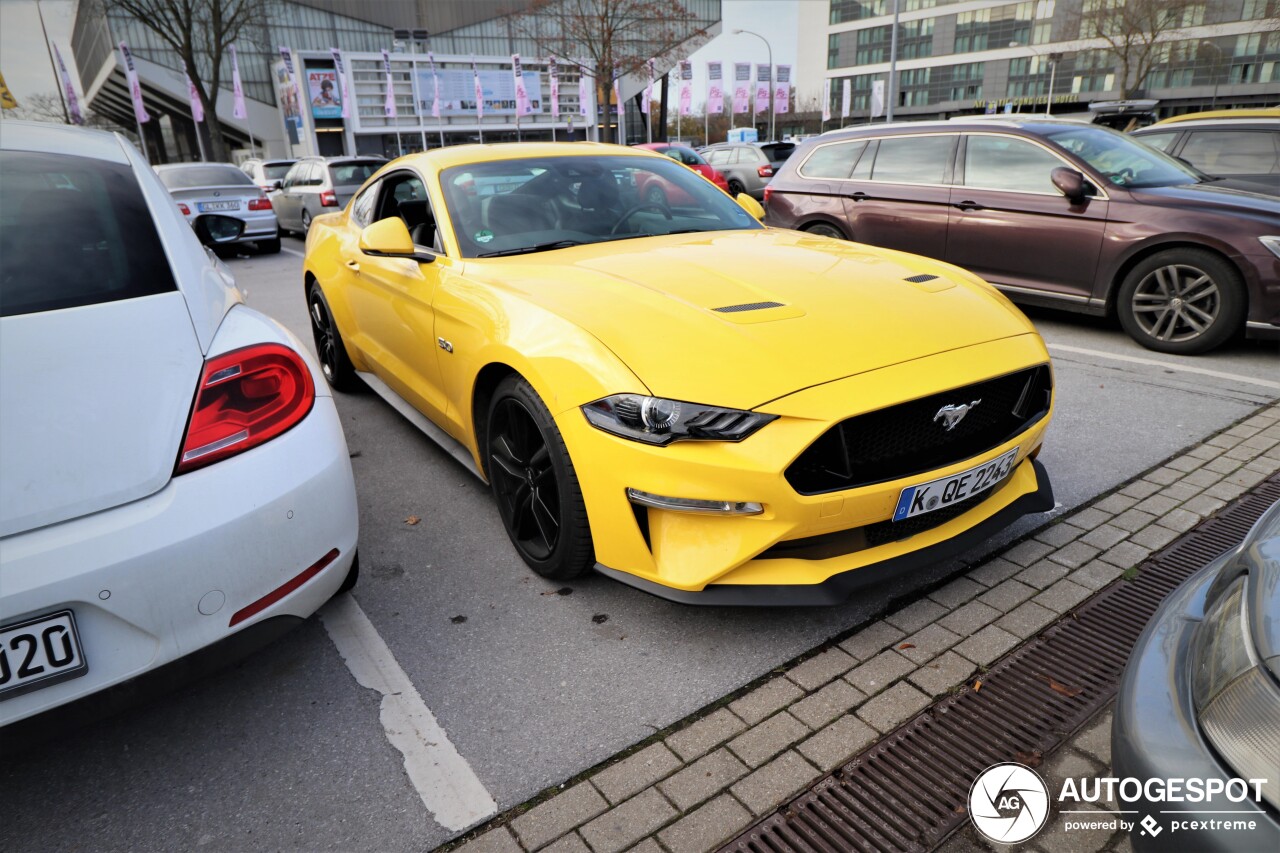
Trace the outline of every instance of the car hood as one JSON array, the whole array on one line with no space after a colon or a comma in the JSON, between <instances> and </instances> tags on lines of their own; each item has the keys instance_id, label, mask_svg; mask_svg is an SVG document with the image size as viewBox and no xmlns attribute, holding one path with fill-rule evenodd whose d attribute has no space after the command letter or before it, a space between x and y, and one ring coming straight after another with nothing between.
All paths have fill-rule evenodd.
<instances>
[{"instance_id":1,"label":"car hood","mask_svg":"<svg viewBox=\"0 0 1280 853\"><path fill-rule=\"evenodd\" d=\"M784 230L766 229L652 237L568 248L537 254L467 263L466 277L519 292L527 299L575 323L603 342L656 394L680 400L749 409L804 388L945 351L1035 332L1028 320L998 292L958 268L913 255Z\"/></svg>"},{"instance_id":2,"label":"car hood","mask_svg":"<svg viewBox=\"0 0 1280 853\"><path fill-rule=\"evenodd\" d=\"M1206 211L1242 214L1267 220L1280 220L1280 198L1273 196L1219 185L1213 182L1166 187L1131 189L1132 197L1139 202L1181 207L1194 206Z\"/></svg>"}]
</instances>

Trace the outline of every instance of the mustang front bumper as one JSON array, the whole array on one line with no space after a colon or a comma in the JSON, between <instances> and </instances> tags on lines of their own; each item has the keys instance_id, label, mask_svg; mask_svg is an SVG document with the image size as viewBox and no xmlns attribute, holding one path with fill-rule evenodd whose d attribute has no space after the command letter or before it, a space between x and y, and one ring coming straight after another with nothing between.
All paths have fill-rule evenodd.
<instances>
[{"instance_id":1,"label":"mustang front bumper","mask_svg":"<svg viewBox=\"0 0 1280 853\"><path fill-rule=\"evenodd\" d=\"M841 491L802 495L783 476L788 466L833 425L849 417L1048 362L1048 356L1038 335L1024 335L911 361L807 389L757 408L780 417L739 443L684 441L659 448L620 438L591 426L578 408L563 412L556 418L578 472L595 543L598 571L664 598L689 603L750 605L834 604L844 600L855 589L886 577L941 561L969 549L1026 513L1048 511L1055 504L1045 469L1034 460L1053 410L1017 436L972 457L912 476ZM914 535L872 546L846 534L891 520L902 489L963 472L1017 449L1013 472L960 515ZM761 503L764 512L754 515L704 514L637 506L627 499L627 488L676 498Z\"/></svg>"}]
</instances>

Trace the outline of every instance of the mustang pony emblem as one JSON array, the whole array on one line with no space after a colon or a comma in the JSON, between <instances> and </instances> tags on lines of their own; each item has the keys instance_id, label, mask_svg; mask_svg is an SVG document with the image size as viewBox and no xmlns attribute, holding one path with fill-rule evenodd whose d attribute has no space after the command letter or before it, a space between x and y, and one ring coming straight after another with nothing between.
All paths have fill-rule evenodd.
<instances>
[{"instance_id":1,"label":"mustang pony emblem","mask_svg":"<svg viewBox=\"0 0 1280 853\"><path fill-rule=\"evenodd\" d=\"M946 431L951 431L961 422L968 412L980 403L981 398L968 404L957 405L953 404L945 406L938 411L933 418L934 423L942 419Z\"/></svg>"}]
</instances>

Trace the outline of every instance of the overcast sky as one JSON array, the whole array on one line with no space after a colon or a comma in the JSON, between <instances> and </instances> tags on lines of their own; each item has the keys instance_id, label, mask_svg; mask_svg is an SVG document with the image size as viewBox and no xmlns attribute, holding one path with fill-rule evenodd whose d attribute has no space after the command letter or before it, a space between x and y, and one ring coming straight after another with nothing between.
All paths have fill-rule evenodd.
<instances>
[{"instance_id":1,"label":"overcast sky","mask_svg":"<svg viewBox=\"0 0 1280 853\"><path fill-rule=\"evenodd\" d=\"M701 112L705 102L707 85L706 62L719 60L725 63L726 81L731 76L733 62L767 63L768 50L760 38L745 33L734 35L732 30L741 29L756 32L766 39L771 47L774 64L795 65L798 33L798 4L802 2L827 2L827 0L722 0L723 33L689 56L694 63L693 111ZM794 72L791 79L796 83ZM672 102L677 98L673 92Z\"/></svg>"},{"instance_id":2,"label":"overcast sky","mask_svg":"<svg viewBox=\"0 0 1280 853\"><path fill-rule=\"evenodd\" d=\"M24 105L31 95L40 94L56 95L62 86L55 78L48 51L42 38L36 0L0 0L0 72L19 103ZM70 36L75 0L41 0L39 5L43 12L50 39L56 44L70 73L73 84L80 91L70 48Z\"/></svg>"}]
</instances>

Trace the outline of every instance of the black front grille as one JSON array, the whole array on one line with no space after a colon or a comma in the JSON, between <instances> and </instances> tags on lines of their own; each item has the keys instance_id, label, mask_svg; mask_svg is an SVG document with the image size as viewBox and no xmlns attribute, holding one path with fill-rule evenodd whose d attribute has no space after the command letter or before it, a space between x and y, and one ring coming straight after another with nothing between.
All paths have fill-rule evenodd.
<instances>
[{"instance_id":1,"label":"black front grille","mask_svg":"<svg viewBox=\"0 0 1280 853\"><path fill-rule=\"evenodd\" d=\"M982 454L1020 434L1046 415L1051 401L1052 381L1049 365L1042 365L850 418L830 428L789 466L784 476L798 493L808 495L847 489L923 474ZM942 408L969 405L979 400L951 430L946 430Z\"/></svg>"}]
</instances>

